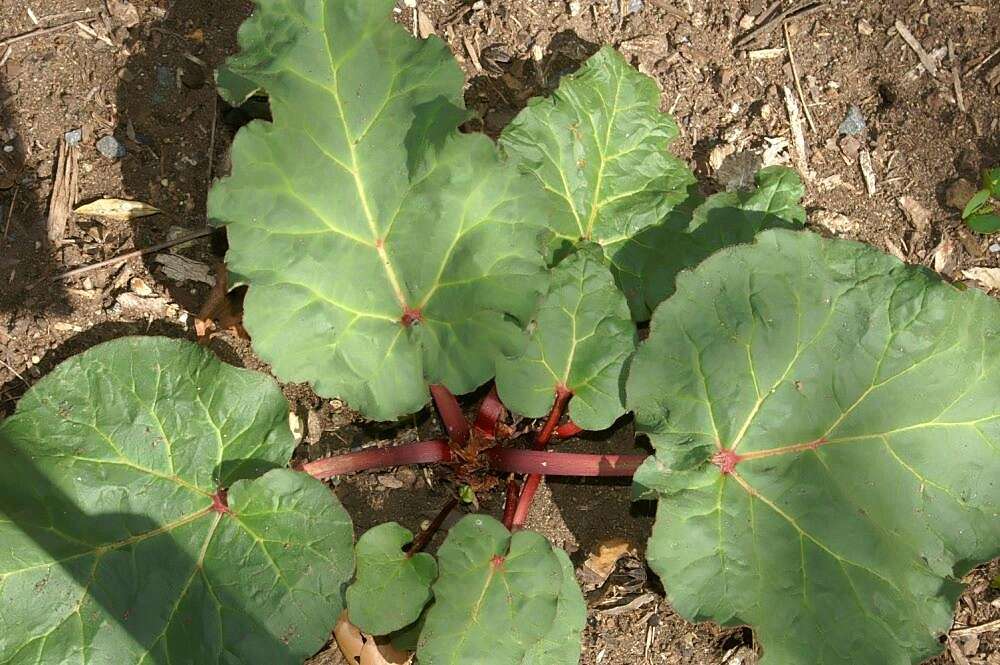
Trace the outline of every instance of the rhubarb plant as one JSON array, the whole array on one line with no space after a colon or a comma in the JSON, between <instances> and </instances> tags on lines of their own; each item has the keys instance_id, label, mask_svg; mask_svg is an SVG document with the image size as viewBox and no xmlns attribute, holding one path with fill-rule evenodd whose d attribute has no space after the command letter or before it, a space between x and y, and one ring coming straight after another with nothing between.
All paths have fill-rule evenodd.
<instances>
[{"instance_id":1,"label":"rhubarb plant","mask_svg":"<svg viewBox=\"0 0 1000 665\"><path fill-rule=\"evenodd\" d=\"M272 379L225 365L194 343L129 337L94 348L58 367L27 393L0 435L0 663L298 663L322 647L343 610L357 628L408 650L419 664L571 665L579 662L586 607L567 554L524 527L542 475L633 477L639 496L660 502L647 556L677 610L689 619L751 625L759 633L765 665L906 663L938 653L965 571L1000 552L1000 397L1000 304L855 243L823 239L804 231L803 183L786 167L763 169L751 191L699 195L692 172L666 149L679 130L661 108L658 87L609 47L599 51L549 97L532 100L494 144L484 136L461 133L463 75L440 39L415 40L391 19L392 0L257 0L258 10L240 29L240 51L218 73L219 92L234 104L263 91L274 121L255 121L237 133L232 174L212 187L208 214L228 232L231 283L249 285L243 317L256 351L283 381L303 381L374 420L391 420L435 403L443 430L440 439L353 451L286 467L295 447L284 399ZM453 494L434 520L415 534L396 522L377 525L355 541L351 520L322 479L401 464L438 464ZM655 450L653 457L546 452L550 440L609 427L631 411ZM501 520L476 512L453 523L435 552L432 540L463 500L498 489L506 494ZM496 378L470 419L457 399ZM652 317L648 340L639 344L639 325Z\"/></svg>"}]
</instances>

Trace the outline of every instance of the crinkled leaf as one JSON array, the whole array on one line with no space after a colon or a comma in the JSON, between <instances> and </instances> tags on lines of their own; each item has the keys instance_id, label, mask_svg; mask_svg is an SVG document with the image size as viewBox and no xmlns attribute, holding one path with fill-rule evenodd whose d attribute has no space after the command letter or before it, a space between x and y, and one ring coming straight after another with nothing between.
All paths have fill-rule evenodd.
<instances>
[{"instance_id":1,"label":"crinkled leaf","mask_svg":"<svg viewBox=\"0 0 1000 665\"><path fill-rule=\"evenodd\" d=\"M660 111L660 91L653 80L637 71L614 49L606 46L589 59L576 73L565 77L552 97L533 99L502 133L500 141L506 152L541 183L547 193L543 216L557 240L570 245L585 239L601 244L624 291L631 292L637 287L626 278L630 268L625 257L617 258L626 241L644 228L660 223L675 206L686 199L695 177L683 162L667 152L667 145L679 134L675 121Z\"/></svg>"},{"instance_id":2,"label":"crinkled leaf","mask_svg":"<svg viewBox=\"0 0 1000 665\"><path fill-rule=\"evenodd\" d=\"M542 417L552 408L558 388L568 389L574 394L569 406L570 417L580 427L591 430L605 429L624 413L624 386L625 366L637 343L637 333L624 297L617 287L597 248L588 246L568 257L552 270L550 290L537 315L531 340L521 357L498 360L496 383L501 400L512 410L529 417Z\"/></svg>"},{"instance_id":3,"label":"crinkled leaf","mask_svg":"<svg viewBox=\"0 0 1000 665\"><path fill-rule=\"evenodd\" d=\"M417 620L432 596L429 588L437 575L437 565L432 555L420 552L409 558L402 548L413 539L413 533L393 521L372 528L359 538L356 546L357 578L347 590L346 599L351 622L367 633L375 635L385 635L404 628Z\"/></svg>"},{"instance_id":4,"label":"crinkled leaf","mask_svg":"<svg viewBox=\"0 0 1000 665\"><path fill-rule=\"evenodd\" d=\"M683 270L692 268L723 247L750 242L759 231L769 228L801 228L806 222L806 213L800 202L805 190L798 175L788 168L775 166L762 169L756 176L757 188L749 192L723 192L710 197L695 209L688 224L683 227L674 220L650 229L636 238L634 244L641 248L642 286L646 307L651 311L674 292L677 275Z\"/></svg>"},{"instance_id":5,"label":"crinkled leaf","mask_svg":"<svg viewBox=\"0 0 1000 665\"><path fill-rule=\"evenodd\" d=\"M576 578L573 566L566 552L560 549L553 550L562 565L563 584L559 597L555 621L551 631L526 654L520 665L578 665L581 657L581 635L586 622L587 607Z\"/></svg>"},{"instance_id":6,"label":"crinkled leaf","mask_svg":"<svg viewBox=\"0 0 1000 665\"><path fill-rule=\"evenodd\" d=\"M233 175L215 185L209 199L209 217L228 227L230 271L250 286L245 305L245 323L258 353L286 381L309 381L321 395L341 397L370 418L389 419L418 410L428 401L427 383L442 383L455 393L468 392L490 378L497 355L517 352L524 342L523 328L546 285L536 226L538 186L498 160L497 150L486 136L457 133L457 125L467 116L462 104L463 74L440 39L415 40L391 20L392 0L258 0L258 9L240 30L241 53L227 62L227 76L248 80L269 94L274 122L253 122L239 132L232 148ZM250 85L237 85L228 94L238 99Z\"/></svg>"},{"instance_id":7,"label":"crinkled leaf","mask_svg":"<svg viewBox=\"0 0 1000 665\"><path fill-rule=\"evenodd\" d=\"M686 617L754 626L764 649L763 665L872 665L918 662L941 651L937 636L948 630L961 579L973 564L1000 555L1000 304L981 293L956 289L925 270L910 267L867 246L801 232L767 231L753 245L726 249L678 279L677 293L656 311L648 340L635 355L628 383L628 400L640 429L650 436L657 453L635 478L659 497L658 517L646 556L663 580L673 606Z\"/></svg>"},{"instance_id":8,"label":"crinkled leaf","mask_svg":"<svg viewBox=\"0 0 1000 665\"><path fill-rule=\"evenodd\" d=\"M428 611L417 653L421 665L464 665L468 663L489 663L493 665L519 665L531 649L553 632L557 621L572 623L574 617L558 615L558 609L564 578L561 561L544 536L528 531L518 531L512 535L496 519L475 513L464 518L452 528L438 552L440 575L433 587L435 602Z\"/></svg>"},{"instance_id":9,"label":"crinkled leaf","mask_svg":"<svg viewBox=\"0 0 1000 665\"><path fill-rule=\"evenodd\" d=\"M60 365L23 397L15 415L0 425L0 647L0 663L261 663L300 663L323 644L342 607L341 589L353 572L352 527L348 515L324 485L300 473L274 468L286 464L295 445L287 424L287 404L276 384L265 376L225 365L197 344L161 338L125 338L96 347ZM229 513L212 510L218 485L228 486Z\"/></svg>"}]
</instances>

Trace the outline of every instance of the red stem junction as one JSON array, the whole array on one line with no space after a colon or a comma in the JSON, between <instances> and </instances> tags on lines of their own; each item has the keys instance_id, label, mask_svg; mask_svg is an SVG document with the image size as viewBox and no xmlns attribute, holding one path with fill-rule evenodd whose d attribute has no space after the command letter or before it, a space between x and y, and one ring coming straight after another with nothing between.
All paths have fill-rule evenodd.
<instances>
[{"instance_id":1,"label":"red stem junction","mask_svg":"<svg viewBox=\"0 0 1000 665\"><path fill-rule=\"evenodd\" d=\"M536 437L533 446L537 452L546 447L558 425L564 410L572 396L572 392L561 384L556 387L556 395L554 403L545 424ZM541 480L542 474L536 472L530 474L525 481L510 523L504 523L508 529L520 528L526 521L533 499Z\"/></svg>"}]
</instances>

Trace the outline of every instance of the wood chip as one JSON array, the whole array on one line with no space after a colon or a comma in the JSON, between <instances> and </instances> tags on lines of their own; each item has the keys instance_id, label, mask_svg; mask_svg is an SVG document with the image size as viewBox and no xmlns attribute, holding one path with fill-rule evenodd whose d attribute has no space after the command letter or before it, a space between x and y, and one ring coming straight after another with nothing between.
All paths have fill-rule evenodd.
<instances>
[{"instance_id":1,"label":"wood chip","mask_svg":"<svg viewBox=\"0 0 1000 665\"><path fill-rule=\"evenodd\" d=\"M157 214L162 211L146 203L113 198L102 198L78 207L73 211L78 215L92 217L125 221Z\"/></svg>"},{"instance_id":2,"label":"wood chip","mask_svg":"<svg viewBox=\"0 0 1000 665\"><path fill-rule=\"evenodd\" d=\"M898 18L895 22L895 28L900 35L909 47L915 52L924 68L931 76L936 77L938 73L937 65L933 58L928 54L920 43L903 23Z\"/></svg>"},{"instance_id":3,"label":"wood chip","mask_svg":"<svg viewBox=\"0 0 1000 665\"><path fill-rule=\"evenodd\" d=\"M948 55L951 67L952 80L958 106L961 112L967 112L961 80L961 64L956 56L953 42L949 37L948 44Z\"/></svg>"},{"instance_id":4,"label":"wood chip","mask_svg":"<svg viewBox=\"0 0 1000 665\"><path fill-rule=\"evenodd\" d=\"M128 0L105 0L108 11L123 28L131 28L138 24L140 20L137 8Z\"/></svg>"},{"instance_id":5,"label":"wood chip","mask_svg":"<svg viewBox=\"0 0 1000 665\"><path fill-rule=\"evenodd\" d=\"M78 163L79 147L68 145L64 138L59 141L57 160L57 168L49 204L47 224L47 236L51 243L58 244L63 238L67 223L78 196Z\"/></svg>"},{"instance_id":6,"label":"wood chip","mask_svg":"<svg viewBox=\"0 0 1000 665\"><path fill-rule=\"evenodd\" d=\"M748 51L748 56L751 61L769 60L781 57L785 54L786 50L784 47L779 47L775 48L767 48Z\"/></svg>"},{"instance_id":7,"label":"wood chip","mask_svg":"<svg viewBox=\"0 0 1000 665\"><path fill-rule=\"evenodd\" d=\"M639 596L628 603L621 605L605 609L596 609L597 613L609 616L617 616L629 613L644 606L656 601L657 598L655 594L648 592Z\"/></svg>"},{"instance_id":8,"label":"wood chip","mask_svg":"<svg viewBox=\"0 0 1000 665\"><path fill-rule=\"evenodd\" d=\"M587 591L602 587L616 567L619 560L634 549L628 541L620 538L613 538L598 543L594 551L590 553L579 569L579 574L583 588Z\"/></svg>"},{"instance_id":9,"label":"wood chip","mask_svg":"<svg viewBox=\"0 0 1000 665\"><path fill-rule=\"evenodd\" d=\"M815 211L811 216L811 221L822 228L835 235L848 235L854 233L858 227L858 223L850 218L843 214L828 210L823 209Z\"/></svg>"},{"instance_id":10,"label":"wood chip","mask_svg":"<svg viewBox=\"0 0 1000 665\"><path fill-rule=\"evenodd\" d=\"M804 179L812 179L808 163L808 150L802 123L802 113L794 92L787 86L782 86L785 104L788 115L793 143L796 149L794 159L795 165Z\"/></svg>"},{"instance_id":11,"label":"wood chip","mask_svg":"<svg viewBox=\"0 0 1000 665\"><path fill-rule=\"evenodd\" d=\"M477 72L482 72L483 69L479 59L478 50L468 36L464 36L463 39L463 43L473 65Z\"/></svg>"},{"instance_id":12,"label":"wood chip","mask_svg":"<svg viewBox=\"0 0 1000 665\"><path fill-rule=\"evenodd\" d=\"M1000 268L973 267L962 271L963 278L975 281L990 290L1000 291ZM1000 629L1000 621L992 622L990 630Z\"/></svg>"},{"instance_id":13,"label":"wood chip","mask_svg":"<svg viewBox=\"0 0 1000 665\"><path fill-rule=\"evenodd\" d=\"M421 39L425 39L432 35L436 34L434 25L430 18L424 12L419 9L416 10L417 20L417 27L418 35Z\"/></svg>"},{"instance_id":14,"label":"wood chip","mask_svg":"<svg viewBox=\"0 0 1000 665\"><path fill-rule=\"evenodd\" d=\"M154 260L163 267L164 275L174 281L181 283L189 281L201 282L214 287L215 281L211 274L210 267L204 263L175 254L158 254Z\"/></svg>"},{"instance_id":15,"label":"wood chip","mask_svg":"<svg viewBox=\"0 0 1000 665\"><path fill-rule=\"evenodd\" d=\"M859 153L858 160L859 166L862 172L866 190L869 196L873 196L877 190L876 177L873 168L872 160L870 152L867 148L862 148Z\"/></svg>"},{"instance_id":16,"label":"wood chip","mask_svg":"<svg viewBox=\"0 0 1000 665\"><path fill-rule=\"evenodd\" d=\"M953 276L959 265L961 256L959 243L949 235L945 234L939 244L932 252L934 270L939 273L949 277Z\"/></svg>"}]
</instances>

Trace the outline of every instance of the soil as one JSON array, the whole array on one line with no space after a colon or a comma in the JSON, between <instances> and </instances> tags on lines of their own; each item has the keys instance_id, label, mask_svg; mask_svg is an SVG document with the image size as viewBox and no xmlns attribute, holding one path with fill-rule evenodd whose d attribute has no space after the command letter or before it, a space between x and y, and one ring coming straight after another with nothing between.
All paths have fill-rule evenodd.
<instances>
[{"instance_id":1,"label":"soil","mask_svg":"<svg viewBox=\"0 0 1000 665\"><path fill-rule=\"evenodd\" d=\"M416 10L400 0L397 19L412 28L418 10L453 50L468 74L467 104L478 113L467 129L495 135L532 96L546 93L602 44L613 44L663 87L663 107L676 115L682 134L672 149L694 166L707 194L731 182L746 154L792 140L782 87L796 88L786 46L790 43L804 99L816 128L805 127L809 169L807 203L814 229L864 241L959 280L965 267L1000 267L1000 239L966 232L947 190L959 179L976 180L979 169L1000 163L1000 55L986 60L1000 42L1000 18L989 0L829 1L819 10L788 21L788 40L779 28L759 35L746 52L732 46L770 2L763 0L467 0L418 0ZM163 258L172 254L202 263L213 272L224 251L224 238L214 236L65 280L52 280L60 273L204 228L206 188L228 169L226 152L234 132L254 111L226 107L212 89L212 70L234 51L236 29L253 5L233 0L132 0L134 17L119 0L0 0L0 39L78 18L88 29L72 26L0 48L0 415L7 415L26 388L62 360L100 342L128 334L158 334L194 338L193 321L211 286L164 273ZM755 664L759 652L749 629L689 624L672 611L657 581L642 565L642 548L652 525L651 505L631 503L625 484L560 481L543 486L529 523L569 551L578 566L605 538L622 537L636 547L604 586L587 595L591 607L584 639L583 663ZM434 470L400 470L347 477L334 489L355 519L358 532L392 518L414 530L444 503L450 489ZM323 400L302 384L282 386L307 431L298 456L311 458L362 445L415 440L440 429L434 417L426 413L390 427L367 424L337 401ZM163 213L128 222L71 217L62 236L48 239L46 222L60 137L80 129L78 201L110 196L149 202ZM957 609L956 626L977 625L1000 618L1000 591L989 583L1000 571L998 561L974 570ZM1000 664L1000 632L952 640L936 663ZM230 363L267 371L244 340L227 331L211 340L212 348ZM627 451L636 445L628 422L569 446L583 450ZM893 28L898 19L934 58L944 50L936 79L918 67L918 57ZM858 106L867 128L857 136L840 136L837 130L852 104ZM123 158L107 158L95 146L104 136L114 136L127 151ZM877 187L869 195L858 164L869 154ZM480 496L482 509L497 514L503 501L499 493ZM951 70L957 67L965 110L960 109ZM788 159L789 151L775 150L770 161Z\"/></svg>"}]
</instances>

